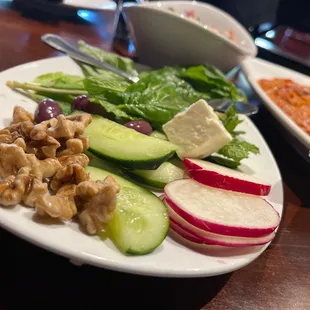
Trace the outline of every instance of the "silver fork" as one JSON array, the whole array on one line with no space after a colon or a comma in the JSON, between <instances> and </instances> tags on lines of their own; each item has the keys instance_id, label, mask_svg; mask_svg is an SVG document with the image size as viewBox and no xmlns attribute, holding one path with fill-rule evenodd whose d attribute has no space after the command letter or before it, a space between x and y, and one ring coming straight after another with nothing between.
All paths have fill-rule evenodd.
<instances>
[{"instance_id":1,"label":"silver fork","mask_svg":"<svg viewBox=\"0 0 310 310\"><path fill-rule=\"evenodd\" d=\"M130 74L119 69L109 64L99 60L84 53L77 49L77 48L61 37L57 35L47 33L49 34L44 34L41 38L42 41L52 47L68 55L72 58L82 62L88 64L101 68L109 70L135 83L140 80L137 75Z\"/></svg>"}]
</instances>

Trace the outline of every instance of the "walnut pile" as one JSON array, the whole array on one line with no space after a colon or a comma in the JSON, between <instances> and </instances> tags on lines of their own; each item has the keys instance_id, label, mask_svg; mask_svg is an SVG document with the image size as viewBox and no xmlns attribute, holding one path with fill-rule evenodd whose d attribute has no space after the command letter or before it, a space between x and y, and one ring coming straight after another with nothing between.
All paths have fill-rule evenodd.
<instances>
[{"instance_id":1,"label":"walnut pile","mask_svg":"<svg viewBox=\"0 0 310 310\"><path fill-rule=\"evenodd\" d=\"M21 107L15 105L11 124L0 131L0 176L2 180L0 184L0 205L7 207L22 203L27 206L34 208L38 216L47 216L67 222L76 216L88 234L95 234L98 230L102 229L104 224L111 220L116 206L116 201L120 188L111 175L101 181L91 181L89 175L85 169L89 163L89 158L84 153L89 147L89 139L83 136L86 128L92 121L91 115L85 113L69 116L60 115L55 118L36 124L33 115Z\"/></svg>"}]
</instances>

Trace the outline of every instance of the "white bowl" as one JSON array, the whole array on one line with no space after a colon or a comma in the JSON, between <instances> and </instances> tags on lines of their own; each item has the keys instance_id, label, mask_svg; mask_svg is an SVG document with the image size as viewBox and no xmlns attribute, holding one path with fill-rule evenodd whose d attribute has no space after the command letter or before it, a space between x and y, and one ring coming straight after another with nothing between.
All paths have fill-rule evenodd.
<instances>
[{"instance_id":1,"label":"white bowl","mask_svg":"<svg viewBox=\"0 0 310 310\"><path fill-rule=\"evenodd\" d=\"M242 61L240 66L254 90L267 108L275 118L282 126L284 130L283 131L290 140L291 143L307 162L310 162L310 135L301 128L272 100L269 97L259 85L258 80L263 78L267 79L280 78L285 78L290 79L299 84L304 85L310 85L310 77L306 75L284 67L259 58L253 59L249 58Z\"/></svg>"},{"instance_id":2,"label":"white bowl","mask_svg":"<svg viewBox=\"0 0 310 310\"><path fill-rule=\"evenodd\" d=\"M255 57L257 53L257 49L252 38L246 29L230 15L219 9L211 5L194 1L164 1L162 2L144 2L138 5L125 5L124 9L131 27L136 45L137 53L140 62L153 67L159 67L165 65L178 65L213 64L223 71L227 72L240 64L245 57ZM235 42L211 30L210 25L222 32L227 31L233 31L236 38ZM185 12L193 10L200 21L193 20L185 16Z\"/></svg>"}]
</instances>

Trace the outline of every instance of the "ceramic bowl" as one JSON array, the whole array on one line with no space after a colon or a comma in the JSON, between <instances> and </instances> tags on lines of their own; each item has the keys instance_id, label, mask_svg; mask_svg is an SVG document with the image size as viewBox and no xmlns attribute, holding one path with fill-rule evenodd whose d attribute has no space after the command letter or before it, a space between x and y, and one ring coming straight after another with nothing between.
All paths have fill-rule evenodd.
<instances>
[{"instance_id":1,"label":"ceramic bowl","mask_svg":"<svg viewBox=\"0 0 310 310\"><path fill-rule=\"evenodd\" d=\"M137 55L140 62L156 68L165 65L191 65L208 63L216 66L226 73L239 64L246 57L255 57L257 53L257 49L252 38L248 32L238 21L228 14L221 10L211 5L194 1L164 1L162 2L143 2L140 4L126 5L124 8L136 45ZM226 36L226 33L233 33L234 40Z\"/></svg>"}]
</instances>

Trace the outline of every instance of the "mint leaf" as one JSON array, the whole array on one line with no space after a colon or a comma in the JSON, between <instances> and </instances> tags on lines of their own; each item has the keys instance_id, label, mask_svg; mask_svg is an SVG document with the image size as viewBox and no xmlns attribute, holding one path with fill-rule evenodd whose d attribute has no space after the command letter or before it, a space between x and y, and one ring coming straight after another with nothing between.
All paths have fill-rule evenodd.
<instances>
[{"instance_id":1,"label":"mint leaf","mask_svg":"<svg viewBox=\"0 0 310 310\"><path fill-rule=\"evenodd\" d=\"M241 141L236 138L232 138L234 139L229 143L220 149L217 153L226 157L236 162L239 162L244 159L249 157L251 153L255 154L259 154L259 148L256 146L250 143L245 141Z\"/></svg>"},{"instance_id":2,"label":"mint leaf","mask_svg":"<svg viewBox=\"0 0 310 310\"><path fill-rule=\"evenodd\" d=\"M229 108L226 113L226 118L222 121L225 128L229 133L233 133L233 132L237 126L241 123L242 123L242 119L241 121L236 113L236 106L234 102Z\"/></svg>"}]
</instances>

